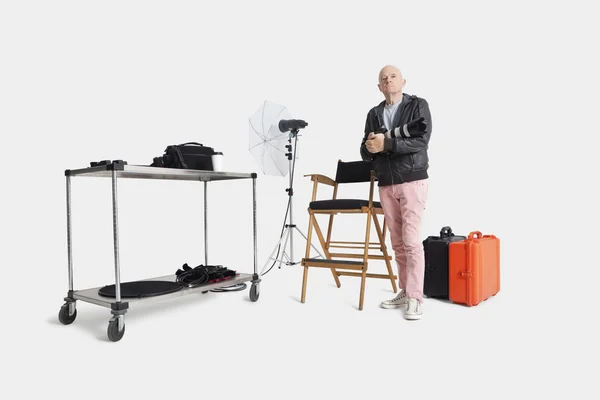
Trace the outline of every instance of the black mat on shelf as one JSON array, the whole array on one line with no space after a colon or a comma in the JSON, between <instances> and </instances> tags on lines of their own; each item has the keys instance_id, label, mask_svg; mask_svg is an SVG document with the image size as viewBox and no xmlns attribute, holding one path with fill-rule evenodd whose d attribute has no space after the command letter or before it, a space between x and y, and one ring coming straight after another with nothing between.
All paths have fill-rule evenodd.
<instances>
[{"instance_id":1,"label":"black mat on shelf","mask_svg":"<svg viewBox=\"0 0 600 400\"><path fill-rule=\"evenodd\" d=\"M121 298L138 298L162 295L178 291L184 288L176 282L149 280L147 281L137 281L121 283L120 285L121 291ZM99 289L98 294L102 296L116 298L115 289L115 284L105 286Z\"/></svg>"}]
</instances>

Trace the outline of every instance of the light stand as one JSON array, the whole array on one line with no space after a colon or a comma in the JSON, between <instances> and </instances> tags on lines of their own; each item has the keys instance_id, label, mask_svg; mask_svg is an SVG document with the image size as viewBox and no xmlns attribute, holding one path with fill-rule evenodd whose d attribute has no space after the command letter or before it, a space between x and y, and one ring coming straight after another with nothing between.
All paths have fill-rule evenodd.
<instances>
[{"instance_id":1,"label":"light stand","mask_svg":"<svg viewBox=\"0 0 600 400\"><path fill-rule=\"evenodd\" d=\"M295 161L295 153L298 136L298 128L294 128L289 131L288 145L285 146L288 151L285 155L288 159L289 171L289 188L285 188L289 197L286 212L286 216L281 236L278 242L272 252L267 262L263 268L263 272L270 260L275 260L269 271L278 262L280 269L283 262L283 258L286 258L286 266L299 264L299 261L294 261L293 232L295 229L308 242L307 236L293 223L293 184ZM283 240L283 250L280 255L274 258L274 254L278 251ZM320 257L325 258L312 243L311 247L318 253ZM290 246L290 252L289 257L286 251L286 247L289 239ZM294 152L292 152L292 138L294 138ZM286 221L289 213L289 223Z\"/></svg>"}]
</instances>

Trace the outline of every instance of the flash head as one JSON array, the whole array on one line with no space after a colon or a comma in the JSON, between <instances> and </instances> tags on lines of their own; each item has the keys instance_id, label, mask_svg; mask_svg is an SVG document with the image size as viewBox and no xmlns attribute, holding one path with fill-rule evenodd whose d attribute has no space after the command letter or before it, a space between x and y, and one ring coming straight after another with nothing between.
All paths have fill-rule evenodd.
<instances>
[{"instance_id":1,"label":"flash head","mask_svg":"<svg viewBox=\"0 0 600 400\"><path fill-rule=\"evenodd\" d=\"M289 120L280 120L278 125L279 129L282 133L284 133L288 131L292 131L304 128L308 125L305 121L296 119L291 119Z\"/></svg>"}]
</instances>

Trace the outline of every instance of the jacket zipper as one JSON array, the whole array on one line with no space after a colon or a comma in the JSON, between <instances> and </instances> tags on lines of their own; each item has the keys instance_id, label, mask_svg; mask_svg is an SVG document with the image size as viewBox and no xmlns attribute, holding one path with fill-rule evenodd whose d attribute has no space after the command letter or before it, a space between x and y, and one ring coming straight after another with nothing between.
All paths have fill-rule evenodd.
<instances>
[{"instance_id":1,"label":"jacket zipper","mask_svg":"<svg viewBox=\"0 0 600 400\"><path fill-rule=\"evenodd\" d=\"M393 174L390 157L388 153L387 157L389 169L391 180L392 185L395 184ZM401 122L402 119L402 114L404 110L407 106L407 103L405 103L400 105L400 107L397 112L399 113L400 117L399 116ZM412 154L410 155L411 159L411 163L412 167L411 171L414 171L414 159ZM378 119L378 122L380 122L380 118L379 114L376 114Z\"/></svg>"},{"instance_id":2,"label":"jacket zipper","mask_svg":"<svg viewBox=\"0 0 600 400\"><path fill-rule=\"evenodd\" d=\"M403 112L406 107L407 107L407 103L403 102L398 110L399 119L400 123L402 120ZM390 157L388 154L388 163L390 171L390 175L393 186L394 182L393 174ZM412 154L411 156L412 167L414 170L414 161L412 158Z\"/></svg>"},{"instance_id":3,"label":"jacket zipper","mask_svg":"<svg viewBox=\"0 0 600 400\"><path fill-rule=\"evenodd\" d=\"M386 158L387 158L390 176L392 185L394 184L393 173L391 165L390 156L390 154L386 154ZM385 127L384 126L381 122L381 119L379 113L376 113L378 123L380 127L380 129Z\"/></svg>"}]
</instances>

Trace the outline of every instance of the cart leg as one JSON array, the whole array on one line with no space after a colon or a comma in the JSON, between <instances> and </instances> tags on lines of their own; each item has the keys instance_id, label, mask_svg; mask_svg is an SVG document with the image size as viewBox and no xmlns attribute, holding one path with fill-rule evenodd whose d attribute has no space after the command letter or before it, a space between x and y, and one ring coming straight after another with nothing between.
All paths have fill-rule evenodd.
<instances>
[{"instance_id":1,"label":"cart leg","mask_svg":"<svg viewBox=\"0 0 600 400\"><path fill-rule=\"evenodd\" d=\"M71 184L70 175L66 175L66 195L67 217L67 242L68 264L68 295L64 298L65 302L61 307L58 316L60 322L66 325L71 324L75 319L77 314L76 305L76 301L73 297L73 283L72 250L72 242L71 231L72 227L71 218Z\"/></svg>"},{"instance_id":2,"label":"cart leg","mask_svg":"<svg viewBox=\"0 0 600 400\"><path fill-rule=\"evenodd\" d=\"M208 265L207 247L208 247L207 225L207 186L208 181L204 181L204 251L205 261L204 265ZM202 291L203 295L204 294L208 293L208 291Z\"/></svg>"},{"instance_id":3,"label":"cart leg","mask_svg":"<svg viewBox=\"0 0 600 400\"><path fill-rule=\"evenodd\" d=\"M257 216L256 209L256 176L253 176L252 180L253 184L253 241L254 261L253 259L254 274L257 278L258 271L257 270L257 221L256 214Z\"/></svg>"},{"instance_id":4,"label":"cart leg","mask_svg":"<svg viewBox=\"0 0 600 400\"><path fill-rule=\"evenodd\" d=\"M114 250L115 276L116 301L118 304L121 300L120 285L120 269L119 246L118 219L118 210L117 187L117 171L113 169L112 174L112 192L113 214L113 228Z\"/></svg>"},{"instance_id":5,"label":"cart leg","mask_svg":"<svg viewBox=\"0 0 600 400\"><path fill-rule=\"evenodd\" d=\"M67 241L68 263L68 278L69 292L73 292L73 273L72 250L72 231L71 208L71 183L70 176L66 176L66 192L67 214Z\"/></svg>"},{"instance_id":6,"label":"cart leg","mask_svg":"<svg viewBox=\"0 0 600 400\"><path fill-rule=\"evenodd\" d=\"M117 170L112 170L112 192L113 214L113 226L114 248L115 276L115 303L112 304L111 311L113 316L109 322L108 332L108 336L111 341L117 341L121 339L124 334L125 329L124 316L128 306L128 303L121 303L120 278L119 238L118 233L118 209L117 186Z\"/></svg>"},{"instance_id":7,"label":"cart leg","mask_svg":"<svg viewBox=\"0 0 600 400\"><path fill-rule=\"evenodd\" d=\"M205 264L203 265L208 265L207 247L208 247L207 225L207 186L208 181L204 181L204 244L205 260Z\"/></svg>"},{"instance_id":8,"label":"cart leg","mask_svg":"<svg viewBox=\"0 0 600 400\"><path fill-rule=\"evenodd\" d=\"M257 238L256 197L256 174L253 174L252 180L253 212L253 247L254 257L253 264L254 272L249 296L250 300L254 302L258 300L260 291L260 282L261 280L258 274L257 253Z\"/></svg>"}]
</instances>

